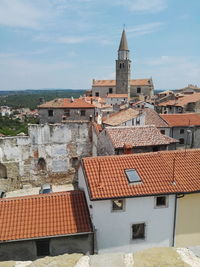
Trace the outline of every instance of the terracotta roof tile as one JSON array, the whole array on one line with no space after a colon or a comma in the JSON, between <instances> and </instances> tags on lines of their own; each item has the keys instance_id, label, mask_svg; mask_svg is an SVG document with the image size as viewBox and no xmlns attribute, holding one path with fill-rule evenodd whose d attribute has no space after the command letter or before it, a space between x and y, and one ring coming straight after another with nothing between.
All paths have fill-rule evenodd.
<instances>
[{"instance_id":1,"label":"terracotta roof tile","mask_svg":"<svg viewBox=\"0 0 200 267\"><path fill-rule=\"evenodd\" d=\"M116 80L94 80L93 82L93 86L116 86ZM151 79L133 79L135 80L131 80L130 83L133 86L149 86L151 83Z\"/></svg>"},{"instance_id":2,"label":"terracotta roof tile","mask_svg":"<svg viewBox=\"0 0 200 267\"><path fill-rule=\"evenodd\" d=\"M108 93L107 98L128 98L128 94L109 94Z\"/></svg>"},{"instance_id":3,"label":"terracotta roof tile","mask_svg":"<svg viewBox=\"0 0 200 267\"><path fill-rule=\"evenodd\" d=\"M163 151L157 152L136 154L117 156L109 156L85 158L82 161L82 165L85 171L87 184L89 185L90 198L94 200L111 198L134 197L148 195L182 193L195 192L200 190L200 179L199 175L200 171L200 149L190 149L185 152L184 150L172 151ZM135 169L142 181L136 184L132 183L129 183L125 173L125 169Z\"/></svg>"},{"instance_id":4,"label":"terracotta roof tile","mask_svg":"<svg viewBox=\"0 0 200 267\"><path fill-rule=\"evenodd\" d=\"M155 126L132 126L128 127L126 126L123 126L119 127L106 127L105 130L112 143L115 148L123 148L125 143L132 147L154 146L159 145L169 145L169 144L178 142L179 141L175 139L162 134L160 132Z\"/></svg>"},{"instance_id":5,"label":"terracotta roof tile","mask_svg":"<svg viewBox=\"0 0 200 267\"><path fill-rule=\"evenodd\" d=\"M164 119L154 110L149 108L146 108L144 112L145 112L145 125L154 125L159 128L160 127L168 127L168 125Z\"/></svg>"},{"instance_id":6,"label":"terracotta roof tile","mask_svg":"<svg viewBox=\"0 0 200 267\"><path fill-rule=\"evenodd\" d=\"M179 98L175 100L171 100L158 104L158 106L179 106L183 107L189 103L193 103L199 101L200 101L200 93L192 93L194 94L184 96Z\"/></svg>"},{"instance_id":7,"label":"terracotta roof tile","mask_svg":"<svg viewBox=\"0 0 200 267\"><path fill-rule=\"evenodd\" d=\"M110 115L109 117L103 119L103 123L108 125L115 126L119 125L127 121L137 117L139 113L140 112L131 108L128 109L125 109Z\"/></svg>"},{"instance_id":8,"label":"terracotta roof tile","mask_svg":"<svg viewBox=\"0 0 200 267\"><path fill-rule=\"evenodd\" d=\"M70 191L66 192L45 194L21 197L1 199L0 202L0 241L5 241L23 239L29 239L59 235L67 235L86 232L92 232L87 206L83 192L77 190L75 191Z\"/></svg>"},{"instance_id":9,"label":"terracotta roof tile","mask_svg":"<svg viewBox=\"0 0 200 267\"><path fill-rule=\"evenodd\" d=\"M70 108L68 109L75 108L95 108L94 105L91 104L87 102L83 99L79 98L80 99L74 99L73 101L70 99L65 98L61 98L59 99L55 99L51 101L45 103L38 106L39 110L41 108Z\"/></svg>"},{"instance_id":10,"label":"terracotta roof tile","mask_svg":"<svg viewBox=\"0 0 200 267\"><path fill-rule=\"evenodd\" d=\"M196 126L200 126L200 114L194 113L185 113L181 114L161 114L160 116L167 122L170 127L179 126L192 126L192 125Z\"/></svg>"}]
</instances>

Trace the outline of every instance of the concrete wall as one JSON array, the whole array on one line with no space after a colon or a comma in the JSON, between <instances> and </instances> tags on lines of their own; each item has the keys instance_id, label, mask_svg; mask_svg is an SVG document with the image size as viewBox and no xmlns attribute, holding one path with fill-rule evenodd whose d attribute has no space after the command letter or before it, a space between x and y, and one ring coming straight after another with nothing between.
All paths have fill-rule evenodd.
<instances>
[{"instance_id":1,"label":"concrete wall","mask_svg":"<svg viewBox=\"0 0 200 267\"><path fill-rule=\"evenodd\" d=\"M115 104L119 105L127 103L127 98L123 98L119 97L120 98L113 97L115 98L109 97L107 98L106 99L106 104L111 105L115 105Z\"/></svg>"},{"instance_id":2,"label":"concrete wall","mask_svg":"<svg viewBox=\"0 0 200 267\"><path fill-rule=\"evenodd\" d=\"M199 246L200 242L200 215L199 208L200 198L200 194L198 193L194 193L196 194L190 194L186 195L182 198L178 198L177 201L177 220L176 227L175 244L177 247L198 246Z\"/></svg>"},{"instance_id":3,"label":"concrete wall","mask_svg":"<svg viewBox=\"0 0 200 267\"><path fill-rule=\"evenodd\" d=\"M148 96L149 97L154 95L154 93L153 86L151 85L148 86L148 85L144 86L130 86L130 97L138 97L140 95ZM137 93L137 88L141 88L141 93Z\"/></svg>"},{"instance_id":4,"label":"concrete wall","mask_svg":"<svg viewBox=\"0 0 200 267\"><path fill-rule=\"evenodd\" d=\"M155 208L154 197L147 197L129 198L125 199L125 211L112 212L111 205L111 200L94 201L90 201L88 194L88 191L81 168L79 170L79 187L85 191L87 201L90 206L89 209L92 221L96 231L96 248L98 253L117 252L132 252L144 249L149 247L172 246L172 245L174 214L175 199L174 195L169 196L168 201L168 207L164 208ZM145 236L145 240L131 240L131 225L137 223L144 223L146 224Z\"/></svg>"},{"instance_id":5,"label":"concrete wall","mask_svg":"<svg viewBox=\"0 0 200 267\"><path fill-rule=\"evenodd\" d=\"M49 246L50 256L55 256L60 255L66 253L74 253L93 254L93 234L85 234L83 235L78 235L62 237L50 238ZM34 260L38 258L37 251L36 240L31 240L27 241L23 241L11 242L0 243L0 261L9 260L23 261L30 260Z\"/></svg>"},{"instance_id":6,"label":"concrete wall","mask_svg":"<svg viewBox=\"0 0 200 267\"><path fill-rule=\"evenodd\" d=\"M30 183L35 186L45 182L60 183L60 184L70 182L73 180L76 166L73 165L83 157L92 155L92 145L90 133L90 123L67 123L69 124L39 125L29 125L29 136L23 137L4 137L0 138L0 163L7 167L7 179L0 179L0 189L3 189L7 191L19 188L24 184ZM40 158L44 159L46 165L44 169L40 169L38 163Z\"/></svg>"},{"instance_id":7,"label":"concrete wall","mask_svg":"<svg viewBox=\"0 0 200 267\"><path fill-rule=\"evenodd\" d=\"M70 116L65 116L65 109L52 109L48 108L50 109L38 109L40 123L42 124L45 123L61 123L63 119L63 115L64 116L66 121L70 120L78 120L85 121L83 120L89 121L91 116L93 119L95 110L93 109L70 109ZM53 116L48 116L48 110L53 110ZM85 116L81 116L81 110L84 110L85 112Z\"/></svg>"},{"instance_id":8,"label":"concrete wall","mask_svg":"<svg viewBox=\"0 0 200 267\"><path fill-rule=\"evenodd\" d=\"M92 96L96 96L96 93L99 93L99 97L105 98L107 95L108 93L109 95L109 87L110 89L111 87L114 94L116 93L116 87L114 86L92 86Z\"/></svg>"}]
</instances>

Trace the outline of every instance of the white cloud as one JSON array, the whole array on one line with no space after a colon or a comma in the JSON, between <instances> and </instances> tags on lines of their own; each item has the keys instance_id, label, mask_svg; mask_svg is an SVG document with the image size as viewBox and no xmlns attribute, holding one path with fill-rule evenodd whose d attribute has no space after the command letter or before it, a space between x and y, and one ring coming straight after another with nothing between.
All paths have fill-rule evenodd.
<instances>
[{"instance_id":1,"label":"white cloud","mask_svg":"<svg viewBox=\"0 0 200 267\"><path fill-rule=\"evenodd\" d=\"M139 25L129 28L126 30L130 37L132 36L136 36L150 34L157 31L161 29L161 27L165 24L161 22L155 22L153 23L143 24Z\"/></svg>"},{"instance_id":2,"label":"white cloud","mask_svg":"<svg viewBox=\"0 0 200 267\"><path fill-rule=\"evenodd\" d=\"M161 11L167 8L167 0L120 0L117 2L119 6L120 5L127 7L129 10L139 12L150 12L152 13Z\"/></svg>"},{"instance_id":3,"label":"white cloud","mask_svg":"<svg viewBox=\"0 0 200 267\"><path fill-rule=\"evenodd\" d=\"M63 36L65 37L61 37L56 40L58 43L73 44L81 43L86 41L91 38L87 37L73 36Z\"/></svg>"},{"instance_id":4,"label":"white cloud","mask_svg":"<svg viewBox=\"0 0 200 267\"><path fill-rule=\"evenodd\" d=\"M38 8L33 6L31 2L30 1L20 0L1 0L0 3L0 24L2 25L14 27L36 28L39 26L39 20L40 20L46 15Z\"/></svg>"},{"instance_id":5,"label":"white cloud","mask_svg":"<svg viewBox=\"0 0 200 267\"><path fill-rule=\"evenodd\" d=\"M192 57L176 56L162 56L157 58L150 58L144 62L145 68L149 69L152 76L153 76L155 83L157 89L166 89L168 88L175 89L183 87L190 83L192 84L196 84L200 85L200 67L198 59Z\"/></svg>"}]
</instances>

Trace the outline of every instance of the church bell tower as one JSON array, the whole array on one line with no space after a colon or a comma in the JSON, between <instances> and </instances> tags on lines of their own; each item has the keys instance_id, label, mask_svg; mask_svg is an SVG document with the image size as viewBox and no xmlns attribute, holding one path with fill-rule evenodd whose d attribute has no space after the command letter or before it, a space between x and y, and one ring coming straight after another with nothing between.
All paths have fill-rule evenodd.
<instances>
[{"instance_id":1,"label":"church bell tower","mask_svg":"<svg viewBox=\"0 0 200 267\"><path fill-rule=\"evenodd\" d=\"M123 30L119 47L118 52L118 58L116 61L116 94L128 94L128 100L130 97L130 89L131 69L131 61L129 58L129 52L127 40L125 30Z\"/></svg>"}]
</instances>

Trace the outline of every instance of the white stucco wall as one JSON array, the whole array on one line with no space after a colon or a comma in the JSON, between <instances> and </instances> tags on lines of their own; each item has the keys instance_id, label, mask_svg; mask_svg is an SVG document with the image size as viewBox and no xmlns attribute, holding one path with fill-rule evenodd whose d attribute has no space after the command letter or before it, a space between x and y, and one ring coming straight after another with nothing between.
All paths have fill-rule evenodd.
<instances>
[{"instance_id":1,"label":"white stucco wall","mask_svg":"<svg viewBox=\"0 0 200 267\"><path fill-rule=\"evenodd\" d=\"M175 199L174 195L169 196L168 208L154 208L154 197L125 198L125 210L121 211L113 212L111 208L111 200L93 201L89 200L87 188L84 180L83 173L80 168L79 173L79 187L85 191L87 202L93 206L89 208L93 224L96 230L97 249L98 253L117 252L132 252L144 249L150 247L171 246L172 244L174 213L174 207ZM131 240L131 228L132 224L136 224L138 223L145 223L146 227L145 232L145 240Z\"/></svg>"}]
</instances>

